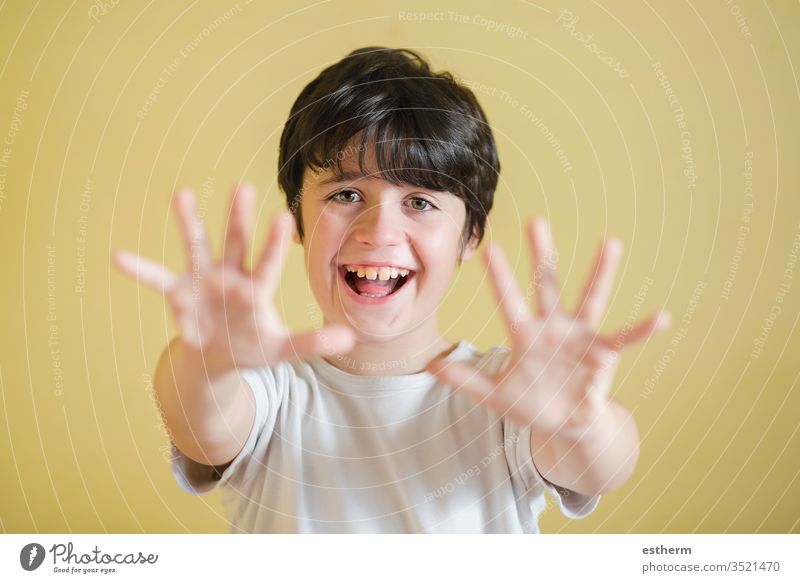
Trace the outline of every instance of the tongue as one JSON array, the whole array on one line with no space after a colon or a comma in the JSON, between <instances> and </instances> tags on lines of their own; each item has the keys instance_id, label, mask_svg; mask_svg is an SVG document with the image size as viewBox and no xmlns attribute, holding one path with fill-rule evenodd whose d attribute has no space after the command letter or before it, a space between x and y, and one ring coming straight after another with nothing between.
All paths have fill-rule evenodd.
<instances>
[{"instance_id":1,"label":"tongue","mask_svg":"<svg viewBox=\"0 0 800 583\"><path fill-rule=\"evenodd\" d=\"M364 278L356 277L354 284L359 293L378 294L384 295L389 293L393 290L397 280L396 279L382 280L371 280Z\"/></svg>"}]
</instances>

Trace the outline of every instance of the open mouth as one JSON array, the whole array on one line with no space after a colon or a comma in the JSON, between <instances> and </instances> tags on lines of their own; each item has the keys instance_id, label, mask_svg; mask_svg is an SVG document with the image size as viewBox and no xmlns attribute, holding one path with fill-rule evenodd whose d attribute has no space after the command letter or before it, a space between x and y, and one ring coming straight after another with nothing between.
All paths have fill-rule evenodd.
<instances>
[{"instance_id":1,"label":"open mouth","mask_svg":"<svg viewBox=\"0 0 800 583\"><path fill-rule=\"evenodd\" d=\"M358 295L369 298L380 298L387 297L395 293L414 277L416 272L403 269L381 268L365 269L358 266L341 265L338 269L341 276L349 287Z\"/></svg>"}]
</instances>

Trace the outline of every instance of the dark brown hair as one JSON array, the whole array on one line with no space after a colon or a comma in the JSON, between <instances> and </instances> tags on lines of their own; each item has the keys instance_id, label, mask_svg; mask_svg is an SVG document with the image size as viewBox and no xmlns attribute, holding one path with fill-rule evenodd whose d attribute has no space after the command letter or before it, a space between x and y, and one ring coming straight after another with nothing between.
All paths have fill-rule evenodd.
<instances>
[{"instance_id":1,"label":"dark brown hair","mask_svg":"<svg viewBox=\"0 0 800 583\"><path fill-rule=\"evenodd\" d=\"M466 207L466 222L461 245L473 234L482 239L488 214L492 207L500 166L493 135L484 113L471 90L457 82L449 72L432 72L426 60L413 50L367 47L353 51L341 60L325 69L300 92L281 134L278 181L297 224L298 234L304 237L300 210L305 169L331 169L342 174L343 153L349 148L358 150L360 170L366 175L365 156L368 145L374 145L380 178L399 185L409 184L428 189L451 192L463 200ZM361 144L352 143L358 137Z\"/></svg>"}]
</instances>

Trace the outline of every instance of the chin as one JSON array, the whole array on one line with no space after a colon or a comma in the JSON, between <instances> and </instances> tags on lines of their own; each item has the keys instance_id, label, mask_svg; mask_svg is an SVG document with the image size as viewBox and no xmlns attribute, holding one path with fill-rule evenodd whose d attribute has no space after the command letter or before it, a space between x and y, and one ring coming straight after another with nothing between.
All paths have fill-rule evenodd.
<instances>
[{"instance_id":1,"label":"chin","mask_svg":"<svg viewBox=\"0 0 800 583\"><path fill-rule=\"evenodd\" d=\"M409 331L409 327L396 323L390 327L383 325L381 321L373 316L366 315L362 318L345 317L345 322L354 332L359 343L379 344L389 342L402 336Z\"/></svg>"}]
</instances>

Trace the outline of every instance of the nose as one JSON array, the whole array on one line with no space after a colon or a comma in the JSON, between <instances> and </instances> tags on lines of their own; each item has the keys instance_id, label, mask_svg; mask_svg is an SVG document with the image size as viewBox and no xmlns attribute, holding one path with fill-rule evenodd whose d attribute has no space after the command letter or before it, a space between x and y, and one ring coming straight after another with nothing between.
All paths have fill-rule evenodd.
<instances>
[{"instance_id":1,"label":"nose","mask_svg":"<svg viewBox=\"0 0 800 583\"><path fill-rule=\"evenodd\" d=\"M403 215L400 209L396 208L396 205L390 202L381 202L370 206L356 218L353 228L353 235L359 243L376 247L386 247L400 245L404 239Z\"/></svg>"}]
</instances>

